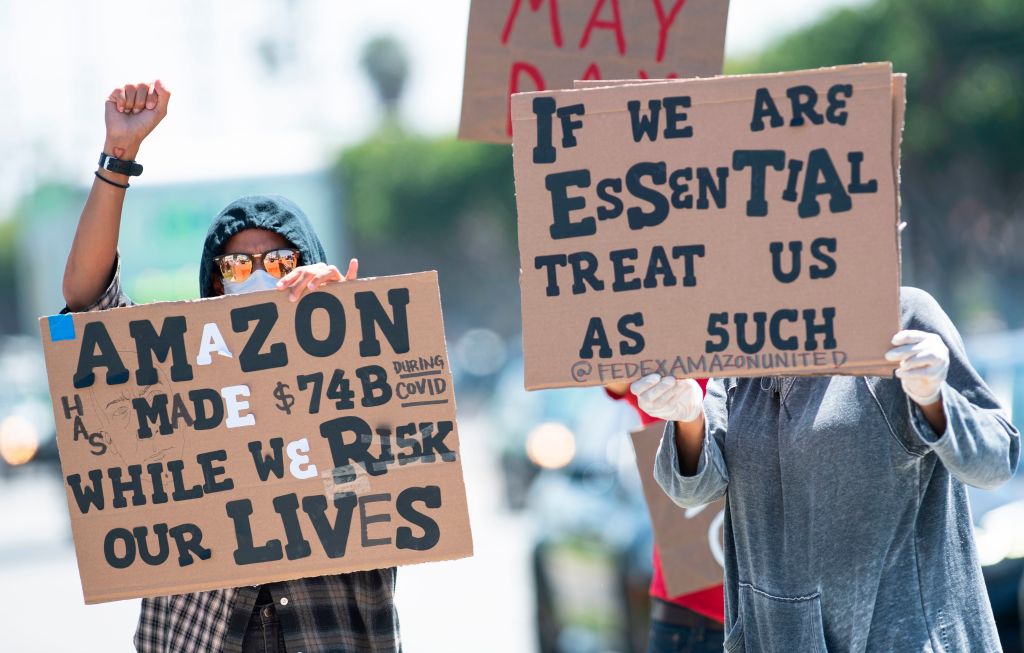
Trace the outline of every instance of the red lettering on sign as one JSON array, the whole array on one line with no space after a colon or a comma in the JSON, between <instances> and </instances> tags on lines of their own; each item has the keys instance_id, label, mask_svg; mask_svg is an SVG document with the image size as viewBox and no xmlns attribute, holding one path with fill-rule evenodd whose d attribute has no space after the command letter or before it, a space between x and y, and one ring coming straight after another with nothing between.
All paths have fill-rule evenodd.
<instances>
[{"instance_id":1,"label":"red lettering on sign","mask_svg":"<svg viewBox=\"0 0 1024 653\"><path fill-rule=\"evenodd\" d=\"M650 79L649 75L647 74L645 70L641 69L638 72L638 78L645 80ZM657 79L678 79L678 74L673 72L666 75Z\"/></svg>"},{"instance_id":2,"label":"red lettering on sign","mask_svg":"<svg viewBox=\"0 0 1024 653\"><path fill-rule=\"evenodd\" d=\"M601 80L602 78L599 68L595 62L590 65L586 70L582 78L584 80Z\"/></svg>"},{"instance_id":3,"label":"red lettering on sign","mask_svg":"<svg viewBox=\"0 0 1024 653\"><path fill-rule=\"evenodd\" d=\"M601 11L605 4L606 0L599 0L595 6L582 36L579 46L581 50L586 47L589 41L591 33L594 28L607 29L615 29L617 47L620 55L625 54L626 50L626 44L618 1L619 0L611 0L614 20L602 20L598 18Z\"/></svg>"},{"instance_id":4,"label":"red lettering on sign","mask_svg":"<svg viewBox=\"0 0 1024 653\"><path fill-rule=\"evenodd\" d=\"M557 4L557 0L548 0L549 6L549 20L554 44L561 49L563 44ZM515 21L522 4L522 0L514 0L511 10L501 35L501 44L507 44ZM541 4L546 0L529 0L530 9L534 12L539 11Z\"/></svg>"},{"instance_id":5,"label":"red lettering on sign","mask_svg":"<svg viewBox=\"0 0 1024 653\"><path fill-rule=\"evenodd\" d=\"M514 61L511 67L510 72L507 119L506 132L508 136L512 136L511 110L510 105L511 99L511 95L520 91L520 81L522 73L528 75L532 80L536 88L534 90L540 91L545 90L545 86L543 78L539 70L533 65L523 61Z\"/></svg>"},{"instance_id":6,"label":"red lettering on sign","mask_svg":"<svg viewBox=\"0 0 1024 653\"><path fill-rule=\"evenodd\" d=\"M662 0L652 0L655 8L659 24L659 37L656 55L656 61L660 62L664 59L668 32L685 2L685 0L677 0L671 10L666 17L662 4Z\"/></svg>"}]
</instances>

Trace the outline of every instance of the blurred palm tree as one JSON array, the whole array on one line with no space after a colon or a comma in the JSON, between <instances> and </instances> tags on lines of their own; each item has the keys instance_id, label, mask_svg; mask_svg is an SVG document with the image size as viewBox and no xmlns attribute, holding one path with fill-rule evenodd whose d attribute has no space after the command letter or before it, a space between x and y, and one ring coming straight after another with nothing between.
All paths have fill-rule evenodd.
<instances>
[{"instance_id":1,"label":"blurred palm tree","mask_svg":"<svg viewBox=\"0 0 1024 653\"><path fill-rule=\"evenodd\" d=\"M360 253L362 275L397 274L430 269L438 270L449 334L456 334L468 328L487 327L507 337L516 334L518 322L518 263L515 246L515 209L511 151L508 146L456 140L453 136L428 136L401 128L398 112L410 65L406 49L395 37L383 35L371 39L362 48L361 65L373 85L384 112L378 128L363 141L345 148L340 154L336 170L343 194L351 247Z\"/></svg>"},{"instance_id":2,"label":"blurred palm tree","mask_svg":"<svg viewBox=\"0 0 1024 653\"><path fill-rule=\"evenodd\" d=\"M360 62L363 69L373 84L379 100L385 110L387 119L395 119L409 71L409 60L405 48L398 39L390 35L380 35L371 39L364 45Z\"/></svg>"}]
</instances>

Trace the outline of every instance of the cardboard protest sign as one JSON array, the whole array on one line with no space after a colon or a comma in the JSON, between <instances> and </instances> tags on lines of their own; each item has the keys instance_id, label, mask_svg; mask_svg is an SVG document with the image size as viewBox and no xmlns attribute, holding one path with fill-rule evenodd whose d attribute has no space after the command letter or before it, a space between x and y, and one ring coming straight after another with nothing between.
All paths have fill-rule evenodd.
<instances>
[{"instance_id":1,"label":"cardboard protest sign","mask_svg":"<svg viewBox=\"0 0 1024 653\"><path fill-rule=\"evenodd\" d=\"M684 509L674 504L658 485L653 476L655 458L665 423L660 421L646 427L630 431L646 502L650 516L656 544L660 554L662 569L669 595L676 597L723 583L724 554L723 533L725 500L721 499L700 508Z\"/></svg>"},{"instance_id":2,"label":"cardboard protest sign","mask_svg":"<svg viewBox=\"0 0 1024 653\"><path fill-rule=\"evenodd\" d=\"M896 189L897 215L899 214L900 196L898 190L900 186L900 156L906 97L906 73L893 73L892 78L893 110L892 129L893 140L892 148L894 179L894 185ZM574 80L572 88L581 89L654 83L662 83L666 80L654 80L633 79L629 80ZM901 254L899 247L896 253Z\"/></svg>"},{"instance_id":3,"label":"cardboard protest sign","mask_svg":"<svg viewBox=\"0 0 1024 653\"><path fill-rule=\"evenodd\" d=\"M328 284L293 303L276 291L46 317L40 320L66 492L86 603L190 592L470 556L472 552L451 375L447 358L436 272Z\"/></svg>"},{"instance_id":4,"label":"cardboard protest sign","mask_svg":"<svg viewBox=\"0 0 1024 653\"><path fill-rule=\"evenodd\" d=\"M906 73L893 73L892 78L893 108L893 165L895 177L895 188L899 190L900 156L900 148L903 128L906 96ZM573 80L573 89L587 89L605 87L657 83L663 83L667 80L655 80L632 79L628 80ZM900 197L897 191L897 204L899 204Z\"/></svg>"},{"instance_id":5,"label":"cardboard protest sign","mask_svg":"<svg viewBox=\"0 0 1024 653\"><path fill-rule=\"evenodd\" d=\"M894 366L883 358L899 325L898 170L899 128L902 124L902 78L892 76L890 64L866 64L791 73L645 83L515 95L512 102L527 389L602 384L657 372L681 377L822 374L890 375Z\"/></svg>"},{"instance_id":6,"label":"cardboard protest sign","mask_svg":"<svg viewBox=\"0 0 1024 653\"><path fill-rule=\"evenodd\" d=\"M470 13L459 138L506 143L510 141L509 96L519 91L568 88L574 79L699 77L721 74L729 0L473 0Z\"/></svg>"}]
</instances>

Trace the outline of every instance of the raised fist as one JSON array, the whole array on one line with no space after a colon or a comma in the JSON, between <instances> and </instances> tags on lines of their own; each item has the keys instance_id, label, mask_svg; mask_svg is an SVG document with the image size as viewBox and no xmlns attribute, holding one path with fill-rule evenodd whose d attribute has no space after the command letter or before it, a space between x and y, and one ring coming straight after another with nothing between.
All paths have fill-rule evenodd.
<instances>
[{"instance_id":1,"label":"raised fist","mask_svg":"<svg viewBox=\"0 0 1024 653\"><path fill-rule=\"evenodd\" d=\"M130 160L134 159L142 142L166 115L171 92L165 88L159 79L152 83L127 84L112 91L106 101L105 110L106 138L105 151L115 157Z\"/></svg>"}]
</instances>

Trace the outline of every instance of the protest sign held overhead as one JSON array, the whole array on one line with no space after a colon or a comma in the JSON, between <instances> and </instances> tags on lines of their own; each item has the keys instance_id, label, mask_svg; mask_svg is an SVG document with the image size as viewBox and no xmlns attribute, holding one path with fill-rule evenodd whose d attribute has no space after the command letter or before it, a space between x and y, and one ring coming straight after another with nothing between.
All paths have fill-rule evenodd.
<instances>
[{"instance_id":1,"label":"protest sign held overhead","mask_svg":"<svg viewBox=\"0 0 1024 653\"><path fill-rule=\"evenodd\" d=\"M719 75L722 69L728 0L473 0L470 14L459 138L508 143L512 135L508 96L517 92L571 87L574 79L655 78L680 78Z\"/></svg>"},{"instance_id":2,"label":"protest sign held overhead","mask_svg":"<svg viewBox=\"0 0 1024 653\"><path fill-rule=\"evenodd\" d=\"M725 499L720 499L702 507L685 509L676 505L657 484L652 473L658 448L665 425L661 420L630 432L644 495L652 525L656 545L658 549L667 591L670 596L679 596L722 584L724 563L723 546L723 534Z\"/></svg>"},{"instance_id":3,"label":"protest sign held overhead","mask_svg":"<svg viewBox=\"0 0 1024 653\"><path fill-rule=\"evenodd\" d=\"M448 366L436 272L328 284L293 303L277 291L46 317L40 320L62 468L86 603L191 592L462 557L472 554L451 374Z\"/></svg>"},{"instance_id":4,"label":"protest sign held overhead","mask_svg":"<svg viewBox=\"0 0 1024 653\"><path fill-rule=\"evenodd\" d=\"M526 388L605 384L657 373L679 377L826 374L889 375L894 367L883 358L899 325L898 153L903 111L903 82L886 62L777 74L658 82L515 95L512 100Z\"/></svg>"}]
</instances>

